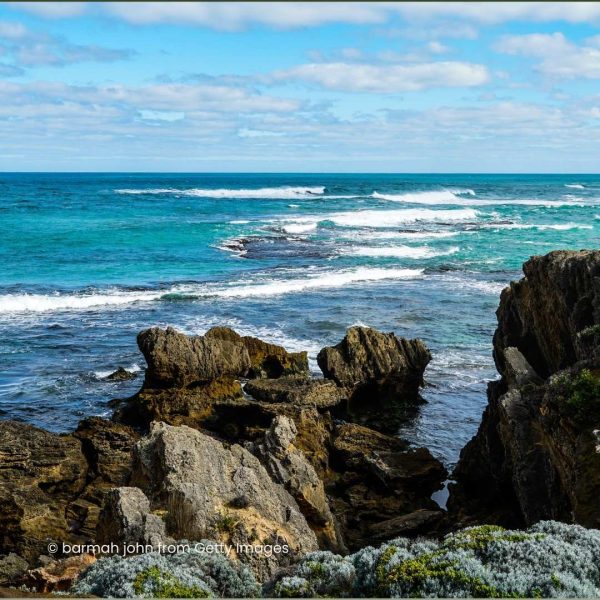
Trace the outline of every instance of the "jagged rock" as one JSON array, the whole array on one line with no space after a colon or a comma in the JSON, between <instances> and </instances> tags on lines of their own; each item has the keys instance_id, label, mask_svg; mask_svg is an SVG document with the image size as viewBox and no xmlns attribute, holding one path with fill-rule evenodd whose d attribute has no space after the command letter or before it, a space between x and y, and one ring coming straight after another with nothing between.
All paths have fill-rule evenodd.
<instances>
[{"instance_id":1,"label":"jagged rock","mask_svg":"<svg viewBox=\"0 0 600 600\"><path fill-rule=\"evenodd\" d=\"M257 400L273 403L290 403L298 405L313 406L320 408L330 408L339 404L344 396L342 390L332 381L328 380L312 379L293 377L283 377L276 379L257 379L248 382L243 390Z\"/></svg>"},{"instance_id":2,"label":"jagged rock","mask_svg":"<svg viewBox=\"0 0 600 600\"><path fill-rule=\"evenodd\" d=\"M424 448L409 450L405 442L395 437L389 436L355 424L337 424L333 433L330 455L331 472L327 486L332 511L339 521L345 541L350 549L357 549L370 544L374 526L378 536L383 537L385 531L393 532L393 520L420 510L439 512L439 506L430 498L433 492L442 488L447 473L443 465ZM406 533L433 533L440 524L441 518L424 519L413 531L406 527ZM386 530L385 522L389 522Z\"/></svg>"},{"instance_id":3,"label":"jagged rock","mask_svg":"<svg viewBox=\"0 0 600 600\"><path fill-rule=\"evenodd\" d=\"M308 376L307 352L289 353L282 347L248 336L242 337L230 328L216 327L211 329L203 336L187 336L171 328L166 329L152 328L141 332L138 336L138 344L146 359L148 366L143 387L136 395L125 401L114 401L115 420L145 429L153 420L199 427L214 417L215 405L219 403L243 402L244 397L239 377L255 377Z\"/></svg>"},{"instance_id":4,"label":"jagged rock","mask_svg":"<svg viewBox=\"0 0 600 600\"><path fill-rule=\"evenodd\" d=\"M167 422L174 425L185 424L193 426L201 426L204 421L211 418L216 405L220 403L228 403L232 401L243 401L243 391L239 381L228 377L221 377L192 387L163 390L142 388L136 395L123 402L115 402L116 410L113 418L117 421L146 429L151 421L158 420Z\"/></svg>"},{"instance_id":5,"label":"jagged rock","mask_svg":"<svg viewBox=\"0 0 600 600\"><path fill-rule=\"evenodd\" d=\"M293 445L297 435L297 429L293 420L284 416L277 416L261 441L249 445L248 449L254 453L265 467L275 482L283 484L297 502L302 512L318 538L320 547L342 553L345 549L335 521L330 510L323 483L304 454Z\"/></svg>"},{"instance_id":6,"label":"jagged rock","mask_svg":"<svg viewBox=\"0 0 600 600\"><path fill-rule=\"evenodd\" d=\"M534 256L523 265L525 278L511 284L502 293L497 313L498 327L494 336L494 355L499 372L504 375L503 349L516 346L540 377L544 378L579 361L592 358L589 350L598 350L597 346L592 348L578 345L578 337L587 330L589 338L594 336L594 326L600 322L600 251L556 251L543 256Z\"/></svg>"},{"instance_id":7,"label":"jagged rock","mask_svg":"<svg viewBox=\"0 0 600 600\"><path fill-rule=\"evenodd\" d=\"M47 565L28 572L24 579L24 585L29 588L35 590L39 593L62 592L68 591L80 574L97 560L94 556L87 554L72 556L65 559L54 561Z\"/></svg>"},{"instance_id":8,"label":"jagged rock","mask_svg":"<svg viewBox=\"0 0 600 600\"><path fill-rule=\"evenodd\" d=\"M0 585L4 585L16 583L29 568L28 562L21 557L14 553L9 553L8 555L0 558Z\"/></svg>"},{"instance_id":9,"label":"jagged rock","mask_svg":"<svg viewBox=\"0 0 600 600\"><path fill-rule=\"evenodd\" d=\"M93 537L105 495L110 489L127 484L131 473L133 446L139 438L139 434L127 426L97 417L90 417L81 421L73 436L81 441L82 449L88 463L87 484L81 495L70 503L67 508L67 517L74 529L86 536Z\"/></svg>"},{"instance_id":10,"label":"jagged rock","mask_svg":"<svg viewBox=\"0 0 600 600\"><path fill-rule=\"evenodd\" d=\"M504 349L504 361L506 382L509 387L521 386L528 384L541 384L542 380L533 369L519 350L513 347Z\"/></svg>"},{"instance_id":11,"label":"jagged rock","mask_svg":"<svg viewBox=\"0 0 600 600\"><path fill-rule=\"evenodd\" d=\"M136 373L129 371L122 367L118 367L117 370L107 376L106 375L106 380L113 381L124 381L131 380L136 378Z\"/></svg>"},{"instance_id":12,"label":"jagged rock","mask_svg":"<svg viewBox=\"0 0 600 600\"><path fill-rule=\"evenodd\" d=\"M309 374L308 357L306 352L289 352L282 346L265 342L255 337L249 336L241 336L231 329L226 327L213 327L206 332L205 337L220 339L242 344L247 350L251 365L246 375L250 378L277 378L285 376L305 376Z\"/></svg>"},{"instance_id":13,"label":"jagged rock","mask_svg":"<svg viewBox=\"0 0 600 600\"><path fill-rule=\"evenodd\" d=\"M239 445L229 447L205 434L185 426L173 427L163 423L153 423L149 435L138 442L132 483L145 491L155 504L163 506L168 512L166 517L167 533L178 539L215 539L236 544L287 544L290 550L288 554L275 554L270 557L243 552L238 558L248 564L262 581L273 575L276 569L290 562L298 554L317 549L317 540L292 496L281 485L275 484L257 458Z\"/></svg>"},{"instance_id":14,"label":"jagged rock","mask_svg":"<svg viewBox=\"0 0 600 600\"><path fill-rule=\"evenodd\" d=\"M384 431L396 431L399 423L406 419L409 410L423 401L417 391L423 383L423 373L431 358L431 354L422 341L399 338L392 333L382 333L371 328L354 326L348 329L345 338L336 346L323 348L318 354L317 361L325 377L334 381L345 390L348 398L347 417Z\"/></svg>"},{"instance_id":15,"label":"jagged rock","mask_svg":"<svg viewBox=\"0 0 600 600\"><path fill-rule=\"evenodd\" d=\"M488 403L478 433L463 450L454 474L457 484L450 487L449 509L466 523L475 521L520 526L547 519L575 522L594 528L600 527L600 457L594 432L600 425L600 337L596 335L600 321L600 251L560 252L531 258L523 267L526 277L503 291L497 313L498 327L494 336L494 358L502 378L488 385Z\"/></svg>"},{"instance_id":16,"label":"jagged rock","mask_svg":"<svg viewBox=\"0 0 600 600\"><path fill-rule=\"evenodd\" d=\"M65 517L66 505L81 493L85 484L87 465L79 440L69 436L57 435L23 423L12 421L0 421L0 553L15 552L30 561L46 551L48 539L72 541L74 536Z\"/></svg>"},{"instance_id":17,"label":"jagged rock","mask_svg":"<svg viewBox=\"0 0 600 600\"><path fill-rule=\"evenodd\" d=\"M139 488L131 487L112 488L106 495L103 508L99 518L96 535L96 541L100 544L141 544L156 547L161 543L165 543L166 535L164 521L157 515L151 513L149 500Z\"/></svg>"},{"instance_id":18,"label":"jagged rock","mask_svg":"<svg viewBox=\"0 0 600 600\"><path fill-rule=\"evenodd\" d=\"M144 387L148 389L161 389L182 388L202 384L224 377L235 378L243 376L247 373L251 366L249 355L243 344L214 336L188 336L169 327L165 330L155 327L140 332L137 339L138 345L146 360L148 366L146 370Z\"/></svg>"},{"instance_id":19,"label":"jagged rock","mask_svg":"<svg viewBox=\"0 0 600 600\"><path fill-rule=\"evenodd\" d=\"M98 417L90 417L81 421L73 435L81 441L83 451L88 460L90 471L90 477L98 477L108 483L115 485L122 485L127 482L131 471L132 457L132 448L140 436L130 427Z\"/></svg>"}]
</instances>

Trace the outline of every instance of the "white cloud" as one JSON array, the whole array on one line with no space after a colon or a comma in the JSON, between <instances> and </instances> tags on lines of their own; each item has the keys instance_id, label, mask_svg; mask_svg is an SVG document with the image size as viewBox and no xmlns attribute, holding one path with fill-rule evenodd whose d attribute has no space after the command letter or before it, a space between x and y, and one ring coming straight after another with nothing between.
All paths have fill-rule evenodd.
<instances>
[{"instance_id":1,"label":"white cloud","mask_svg":"<svg viewBox=\"0 0 600 600\"><path fill-rule=\"evenodd\" d=\"M316 84L328 89L352 92L369 92L382 93L409 92L432 88L478 86L489 82L489 73L485 66L471 63L448 61L426 63L386 65L336 62L330 63L310 63L274 73L272 77L274 81L287 81L294 80Z\"/></svg>"},{"instance_id":2,"label":"white cloud","mask_svg":"<svg viewBox=\"0 0 600 600\"><path fill-rule=\"evenodd\" d=\"M355 2L350 4L339 2L124 2L13 2L11 6L42 16L53 18L78 16L85 11L108 14L134 24L172 23L203 26L226 30L240 29L255 24L260 24L282 28L317 26L329 23L379 24L387 22L396 14L410 20L423 21L451 18L465 20L486 25L518 20L545 22L559 20L575 23L593 22L600 19L600 4L596 2Z\"/></svg>"},{"instance_id":3,"label":"white cloud","mask_svg":"<svg viewBox=\"0 0 600 600\"><path fill-rule=\"evenodd\" d=\"M20 23L16 22L2 21L0 25L0 49L4 56L11 57L13 64L4 66L6 69L10 65L17 75L22 73L22 67L27 67L43 65L60 66L86 61L99 62L111 62L128 58L135 53L129 50L112 49L91 45L83 45L73 44L62 38L44 33L38 33L30 30Z\"/></svg>"},{"instance_id":4,"label":"white cloud","mask_svg":"<svg viewBox=\"0 0 600 600\"><path fill-rule=\"evenodd\" d=\"M594 46L597 41L595 37L587 40L588 45L579 46L570 42L560 31L552 34L536 34L504 36L495 47L498 51L510 54L521 55L541 59L536 68L540 72L549 76L568 79L579 78L600 79L600 48Z\"/></svg>"}]
</instances>

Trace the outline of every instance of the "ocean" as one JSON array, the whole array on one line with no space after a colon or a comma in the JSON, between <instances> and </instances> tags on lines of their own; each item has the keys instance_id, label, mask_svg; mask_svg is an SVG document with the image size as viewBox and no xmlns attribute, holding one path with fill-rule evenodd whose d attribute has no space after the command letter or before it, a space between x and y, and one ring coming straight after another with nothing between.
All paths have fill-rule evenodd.
<instances>
[{"instance_id":1,"label":"ocean","mask_svg":"<svg viewBox=\"0 0 600 600\"><path fill-rule=\"evenodd\" d=\"M428 403L397 433L416 445L426 445L451 468L462 446L475 434L486 402L486 382L497 377L492 357L492 338L500 290L521 275L521 265L529 256L554 250L599 247L600 176L576 175L174 174L0 174L0 417L22 420L55 431L70 431L84 415L110 415L109 400L130 396L140 387L144 362L135 342L137 333L146 327L171 325L189 334L199 334L218 324L297 350L308 349L312 368L317 374L316 355L321 346L337 343L350 325L364 324L407 337L421 337L433 351L423 394ZM119 366L138 372L135 381L111 382L105 377Z\"/></svg>"}]
</instances>

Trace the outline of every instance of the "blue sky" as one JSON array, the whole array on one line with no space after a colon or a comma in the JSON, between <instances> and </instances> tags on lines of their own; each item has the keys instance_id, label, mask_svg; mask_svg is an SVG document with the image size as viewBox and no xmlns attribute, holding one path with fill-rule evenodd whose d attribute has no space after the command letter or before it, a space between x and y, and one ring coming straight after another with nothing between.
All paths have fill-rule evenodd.
<instances>
[{"instance_id":1,"label":"blue sky","mask_svg":"<svg viewBox=\"0 0 600 600\"><path fill-rule=\"evenodd\" d=\"M315 3L287 2L30 3L0 2L0 169L6 171L199 171L512 172L598 172L600 163L600 2Z\"/></svg>"}]
</instances>

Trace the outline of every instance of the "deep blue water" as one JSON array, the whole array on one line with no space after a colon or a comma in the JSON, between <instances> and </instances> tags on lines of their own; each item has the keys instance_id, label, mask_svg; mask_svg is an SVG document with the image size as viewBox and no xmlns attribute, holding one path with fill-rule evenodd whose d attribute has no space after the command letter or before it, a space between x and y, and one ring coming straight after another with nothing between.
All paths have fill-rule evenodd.
<instances>
[{"instance_id":1,"label":"deep blue water","mask_svg":"<svg viewBox=\"0 0 600 600\"><path fill-rule=\"evenodd\" d=\"M435 356L427 371L426 403L416 419L399 432L417 444L427 445L450 465L477 428L485 402L485 382L496 376L491 355L491 339L500 289L520 275L520 266L529 256L560 248L597 248L600 219L600 176L241 174L1 174L0 187L0 416L25 420L56 431L71 430L83 415L109 413L107 401L134 393L142 380L114 384L102 378L118 366L143 369L143 360L134 343L137 332L147 326L169 324L189 333L201 333L215 324L230 325L245 334L253 334L295 350L308 349L313 360L321 346L339 341L349 325L360 323L427 341Z\"/></svg>"}]
</instances>

